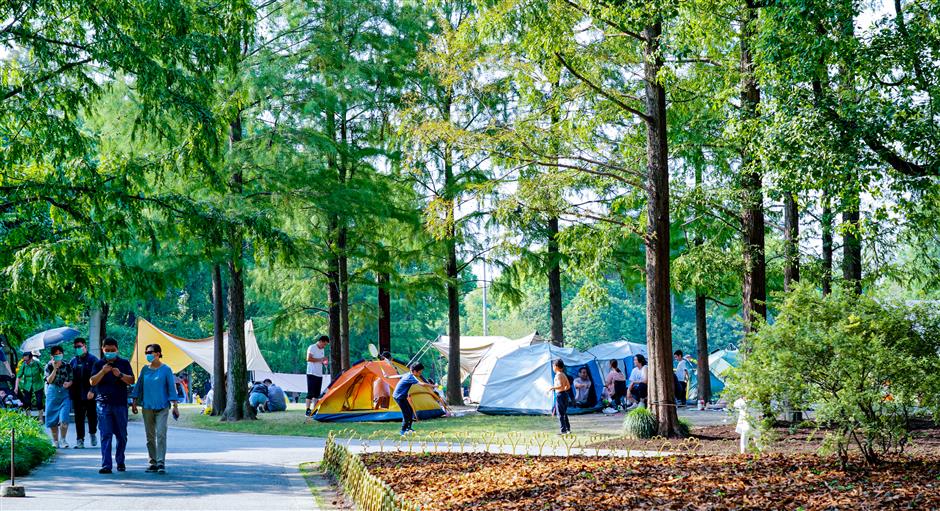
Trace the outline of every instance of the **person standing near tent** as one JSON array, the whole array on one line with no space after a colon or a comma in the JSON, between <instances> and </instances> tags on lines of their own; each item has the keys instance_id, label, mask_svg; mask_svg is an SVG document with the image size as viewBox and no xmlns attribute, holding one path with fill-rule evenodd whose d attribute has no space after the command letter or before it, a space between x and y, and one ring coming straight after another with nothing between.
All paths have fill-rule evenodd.
<instances>
[{"instance_id":1,"label":"person standing near tent","mask_svg":"<svg viewBox=\"0 0 940 511\"><path fill-rule=\"evenodd\" d=\"M676 350L674 353L674 358L677 363L675 370L676 384L676 400L678 406L685 406L687 398L686 394L689 377L689 362L685 359L690 358L690 356L684 357L682 350Z\"/></svg>"},{"instance_id":2,"label":"person standing near tent","mask_svg":"<svg viewBox=\"0 0 940 511\"><path fill-rule=\"evenodd\" d=\"M411 388L415 385L418 385L433 389L435 385L430 383L423 383L421 380L421 374L424 369L423 364L416 362L410 366L410 373L402 377L395 387L392 397L396 402L401 410L402 416L402 426L400 434L403 435L413 431L412 426L416 414L409 396Z\"/></svg>"},{"instance_id":3,"label":"person standing near tent","mask_svg":"<svg viewBox=\"0 0 940 511\"><path fill-rule=\"evenodd\" d=\"M69 389L73 383L73 373L70 365L64 361L64 349L60 346L53 346L50 350L52 358L45 367L45 379L46 385L45 390L46 400L45 413L46 417L45 424L49 429L56 448L68 448L69 446L66 439L71 406L69 395Z\"/></svg>"},{"instance_id":4,"label":"person standing near tent","mask_svg":"<svg viewBox=\"0 0 940 511\"><path fill-rule=\"evenodd\" d=\"M19 366L16 372L17 376L14 391L20 398L27 413L34 409L39 411L39 418L40 422L44 422L44 392L43 369L33 352L24 353Z\"/></svg>"},{"instance_id":5,"label":"person standing near tent","mask_svg":"<svg viewBox=\"0 0 940 511\"><path fill-rule=\"evenodd\" d=\"M563 359L556 359L553 364L553 369L555 373L553 386L549 388L546 394L553 392L555 393L555 408L559 418L560 428L560 432L562 435L570 433L571 431L567 410L570 404L569 392L571 389L571 383L568 377L565 373L565 365Z\"/></svg>"},{"instance_id":6,"label":"person standing near tent","mask_svg":"<svg viewBox=\"0 0 940 511\"><path fill-rule=\"evenodd\" d=\"M87 345L84 338L78 337L73 342L73 347L75 351L75 355L69 363L73 374L73 383L69 390L75 417L75 425L77 440L75 448L79 449L84 448L85 428L86 419L92 447L97 446L97 417L95 396L90 384L90 378L94 374L93 370L98 358L88 352Z\"/></svg>"},{"instance_id":7,"label":"person standing near tent","mask_svg":"<svg viewBox=\"0 0 940 511\"><path fill-rule=\"evenodd\" d=\"M322 392L323 372L324 367L329 363L329 358L326 357L325 350L330 341L328 336L324 335L319 338L317 342L309 346L306 353L307 368L306 372L307 386L306 409L305 413L307 417L312 417L312 409L316 407L316 404Z\"/></svg>"},{"instance_id":8,"label":"person standing near tent","mask_svg":"<svg viewBox=\"0 0 940 511\"><path fill-rule=\"evenodd\" d=\"M145 349L146 360L149 364L141 368L138 383L134 388L132 410L137 415L138 403L142 408L142 412L149 458L149 465L145 472L165 474L166 439L168 418L171 405L174 418L179 418L179 413L177 405L180 398L178 394L173 371L168 365L162 363L162 347L158 344L150 344Z\"/></svg>"},{"instance_id":9,"label":"person standing near tent","mask_svg":"<svg viewBox=\"0 0 940 511\"><path fill-rule=\"evenodd\" d=\"M90 383L95 389L99 422L99 432L101 439L101 465L100 474L112 474L112 441L116 440L115 459L119 473L125 471L125 451L127 442L128 404L128 386L133 384L135 380L130 362L118 355L118 342L109 336L103 341L102 348L104 358L96 363L93 369L95 374L90 378Z\"/></svg>"}]
</instances>

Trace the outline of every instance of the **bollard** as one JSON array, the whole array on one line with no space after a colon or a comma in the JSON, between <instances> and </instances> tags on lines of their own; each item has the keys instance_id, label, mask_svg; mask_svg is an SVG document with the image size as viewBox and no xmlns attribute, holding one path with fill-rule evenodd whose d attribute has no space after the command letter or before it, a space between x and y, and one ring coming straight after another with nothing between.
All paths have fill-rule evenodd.
<instances>
[{"instance_id":1,"label":"bollard","mask_svg":"<svg viewBox=\"0 0 940 511\"><path fill-rule=\"evenodd\" d=\"M22 486L17 486L15 480L15 427L11 430L10 475L10 485L3 487L2 492L0 492L0 496L5 497L25 497L25 488Z\"/></svg>"}]
</instances>

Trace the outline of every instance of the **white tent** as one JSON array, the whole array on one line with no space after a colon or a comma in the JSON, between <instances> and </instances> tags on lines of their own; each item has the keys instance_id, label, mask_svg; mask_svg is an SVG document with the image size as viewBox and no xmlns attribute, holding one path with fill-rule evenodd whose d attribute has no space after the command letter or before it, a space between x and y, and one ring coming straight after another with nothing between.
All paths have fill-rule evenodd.
<instances>
[{"instance_id":1,"label":"white tent","mask_svg":"<svg viewBox=\"0 0 940 511\"><path fill-rule=\"evenodd\" d=\"M490 348L495 344L499 344L511 342L507 337L499 336L460 336L460 355L461 381L471 374ZM431 345L444 357L449 358L449 336L442 335Z\"/></svg>"},{"instance_id":2,"label":"white tent","mask_svg":"<svg viewBox=\"0 0 940 511\"><path fill-rule=\"evenodd\" d=\"M646 344L635 343L623 340L601 344L587 349L586 352L596 358L601 371L604 376L609 372L611 360L617 360L619 367L628 378L634 366L633 357L637 354L641 354L648 357Z\"/></svg>"},{"instance_id":3,"label":"white tent","mask_svg":"<svg viewBox=\"0 0 940 511\"><path fill-rule=\"evenodd\" d=\"M559 348L547 342L521 347L497 359L484 390L479 409L480 412L490 414L551 414L554 405L552 394L548 392L552 385L554 374L551 366L554 359L561 358L566 365L569 376L575 374L580 367L587 367L594 383L592 390L594 402L599 404L603 385L594 357L590 355L571 348ZM595 411L599 406L585 409L571 408L568 413Z\"/></svg>"},{"instance_id":4,"label":"white tent","mask_svg":"<svg viewBox=\"0 0 940 511\"><path fill-rule=\"evenodd\" d=\"M481 402L485 388L487 384L498 359L512 352L521 347L528 346L544 341L538 336L537 332L534 332L520 339L512 340L506 339L506 341L495 343L488 349L476 366L471 375L471 383L469 395L470 401L476 403Z\"/></svg>"},{"instance_id":5,"label":"white tent","mask_svg":"<svg viewBox=\"0 0 940 511\"><path fill-rule=\"evenodd\" d=\"M296 392L306 394L307 389L306 382L306 374L278 373L260 371L254 371L254 381L262 381L269 378L275 384L282 388L286 392ZM323 383L322 388L325 392L331 381L331 375L325 374L323 377Z\"/></svg>"}]
</instances>

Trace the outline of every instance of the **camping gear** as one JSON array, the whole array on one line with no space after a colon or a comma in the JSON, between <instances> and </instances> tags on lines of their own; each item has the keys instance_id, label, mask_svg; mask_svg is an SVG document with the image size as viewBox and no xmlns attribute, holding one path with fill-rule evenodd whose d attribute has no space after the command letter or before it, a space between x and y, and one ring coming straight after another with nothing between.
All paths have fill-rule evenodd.
<instances>
[{"instance_id":1,"label":"camping gear","mask_svg":"<svg viewBox=\"0 0 940 511\"><path fill-rule=\"evenodd\" d=\"M627 379L634 367L634 355L641 354L648 358L647 345L643 344L631 342L624 340L620 340L595 346L586 350L587 353L595 357L602 375L605 378L610 369L610 360L617 360L619 368Z\"/></svg>"},{"instance_id":2,"label":"camping gear","mask_svg":"<svg viewBox=\"0 0 940 511\"><path fill-rule=\"evenodd\" d=\"M565 363L567 376L573 383L581 367L587 367L592 384L589 402L590 406L586 408L569 407L568 414L575 414L599 411L602 407L603 379L593 356L571 348L559 348L547 342L521 347L497 359L484 390L478 411L486 414L509 415L547 415L552 413L554 402L554 394L546 391L553 386L554 374L552 367L553 360L560 358Z\"/></svg>"},{"instance_id":3,"label":"camping gear","mask_svg":"<svg viewBox=\"0 0 940 511\"><path fill-rule=\"evenodd\" d=\"M481 402L486 386L492 374L493 369L500 358L512 352L521 347L533 345L544 341L539 337L537 331L519 339L496 343L491 346L482 357L472 372L469 396L470 401L476 403Z\"/></svg>"},{"instance_id":4,"label":"camping gear","mask_svg":"<svg viewBox=\"0 0 940 511\"><path fill-rule=\"evenodd\" d=\"M395 400L389 400L386 408L376 408L373 397L373 388L377 380L388 385L390 389L394 389L402 375L409 371L403 365L385 360L377 361L362 361L355 364L332 383L326 393L317 403L313 418L322 422L395 421L402 421L402 413ZM424 420L442 416L446 413L438 397L431 389L415 384L409 394L419 419Z\"/></svg>"},{"instance_id":5,"label":"camping gear","mask_svg":"<svg viewBox=\"0 0 940 511\"><path fill-rule=\"evenodd\" d=\"M28 338L19 347L21 353L34 352L71 341L80 336L80 331L69 327L60 327L38 333Z\"/></svg>"},{"instance_id":6,"label":"camping gear","mask_svg":"<svg viewBox=\"0 0 940 511\"><path fill-rule=\"evenodd\" d=\"M725 379L729 370L738 366L738 359L739 353L737 349L730 348L716 350L708 356L711 387L711 396L713 400L719 397L725 386ZM687 396L693 395L698 396L698 379L702 376L697 372L691 375Z\"/></svg>"},{"instance_id":7,"label":"camping gear","mask_svg":"<svg viewBox=\"0 0 940 511\"><path fill-rule=\"evenodd\" d=\"M460 336L460 356L461 382L470 376L471 380L469 400L476 403L480 402L486 385L496 361L500 357L512 352L517 348L545 342L536 331L519 339L512 339L502 336ZM431 345L446 359L449 355L449 336L441 336Z\"/></svg>"}]
</instances>

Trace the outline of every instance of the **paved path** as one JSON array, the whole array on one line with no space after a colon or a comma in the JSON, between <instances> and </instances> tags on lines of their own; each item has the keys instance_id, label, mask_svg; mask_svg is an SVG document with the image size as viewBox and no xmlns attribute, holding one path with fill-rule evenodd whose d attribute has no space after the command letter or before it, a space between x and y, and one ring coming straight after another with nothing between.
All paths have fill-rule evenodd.
<instances>
[{"instance_id":1,"label":"paved path","mask_svg":"<svg viewBox=\"0 0 940 511\"><path fill-rule=\"evenodd\" d=\"M27 499L0 498L0 511L33 510L233 510L314 510L315 501L298 469L300 463L322 459L324 439L300 437L265 436L171 428L168 436L167 475L146 474L147 454L142 423L129 424L129 443L127 451L127 472L102 475L97 473L100 463L100 451L96 448L60 450L53 462L42 466L29 476L16 481L27 489ZM69 441L73 443L74 431L69 431Z\"/></svg>"}]
</instances>

